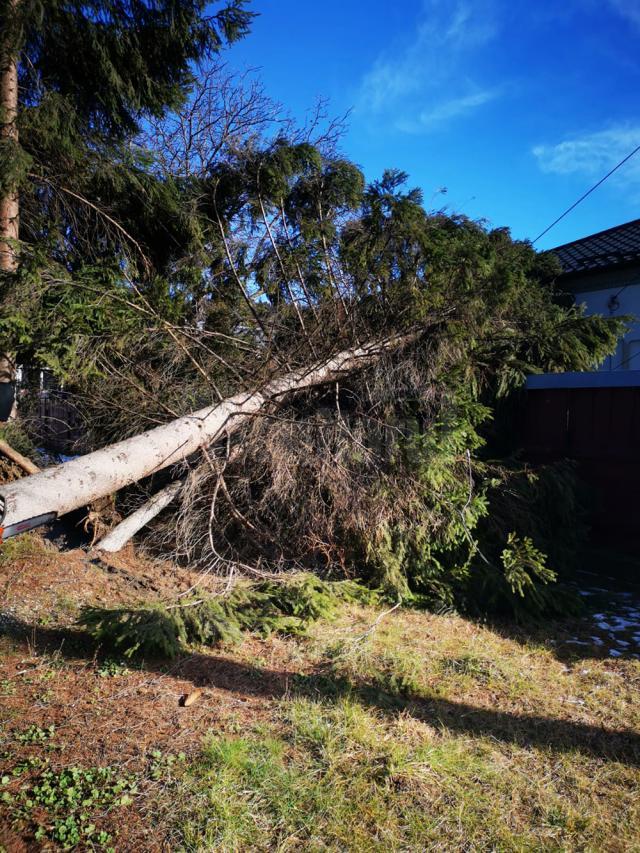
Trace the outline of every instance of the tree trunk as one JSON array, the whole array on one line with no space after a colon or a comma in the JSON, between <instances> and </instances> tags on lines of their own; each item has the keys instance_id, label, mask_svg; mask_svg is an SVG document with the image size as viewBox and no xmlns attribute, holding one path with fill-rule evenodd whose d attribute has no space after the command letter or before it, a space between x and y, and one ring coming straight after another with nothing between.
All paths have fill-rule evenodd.
<instances>
[{"instance_id":1,"label":"tree trunk","mask_svg":"<svg viewBox=\"0 0 640 853\"><path fill-rule=\"evenodd\" d=\"M0 46L0 145L17 145L18 141L18 67L17 58L10 44L5 43ZM0 198L0 271L11 272L15 270L18 262L16 248L19 232L19 200L17 190L9 189L7 193ZM12 355L4 350L4 342L0 341L0 384L15 383L15 363ZM9 0L10 13L16 14L19 0ZM6 390L0 396L5 402L11 396ZM12 405L10 417L15 416L15 405Z\"/></svg>"},{"instance_id":2,"label":"tree trunk","mask_svg":"<svg viewBox=\"0 0 640 853\"><path fill-rule=\"evenodd\" d=\"M0 488L0 500L3 510L1 524L6 538L88 504L184 459L199 449L235 431L252 416L258 414L269 401L322 384L333 381L374 363L387 351L398 348L416 336L404 334L345 351L326 361L303 370L295 371L266 385L261 391L245 391L204 409L115 444Z\"/></svg>"},{"instance_id":3,"label":"tree trunk","mask_svg":"<svg viewBox=\"0 0 640 853\"><path fill-rule=\"evenodd\" d=\"M178 480L173 482L156 493L153 497L115 527L95 546L98 551L116 552L122 549L138 531L144 527L174 500L183 485L182 481Z\"/></svg>"}]
</instances>

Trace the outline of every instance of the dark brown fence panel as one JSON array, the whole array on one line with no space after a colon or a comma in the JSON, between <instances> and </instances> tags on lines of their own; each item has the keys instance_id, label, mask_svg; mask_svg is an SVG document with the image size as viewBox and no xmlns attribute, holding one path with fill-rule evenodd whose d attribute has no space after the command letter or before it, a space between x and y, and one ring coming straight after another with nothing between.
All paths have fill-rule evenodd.
<instances>
[{"instance_id":1,"label":"dark brown fence panel","mask_svg":"<svg viewBox=\"0 0 640 853\"><path fill-rule=\"evenodd\" d=\"M74 403L72 396L67 394L63 391L44 391L39 393L38 402L38 420L37 429L42 443L45 448L54 452L64 454L76 454L82 452L82 441L84 432L81 417Z\"/></svg>"},{"instance_id":2,"label":"dark brown fence panel","mask_svg":"<svg viewBox=\"0 0 640 853\"><path fill-rule=\"evenodd\" d=\"M640 501L638 495L640 484L640 387L597 387L593 388L556 388L528 390L524 428L524 447L527 458L535 462L547 462L563 458L575 459L579 464L579 470L584 481L593 487L596 502L593 518L594 535L599 539L640 545Z\"/></svg>"},{"instance_id":3,"label":"dark brown fence panel","mask_svg":"<svg viewBox=\"0 0 640 853\"><path fill-rule=\"evenodd\" d=\"M567 455L567 433L568 391L564 389L552 390L528 391L525 422L524 441L526 449L537 456L554 458Z\"/></svg>"}]
</instances>

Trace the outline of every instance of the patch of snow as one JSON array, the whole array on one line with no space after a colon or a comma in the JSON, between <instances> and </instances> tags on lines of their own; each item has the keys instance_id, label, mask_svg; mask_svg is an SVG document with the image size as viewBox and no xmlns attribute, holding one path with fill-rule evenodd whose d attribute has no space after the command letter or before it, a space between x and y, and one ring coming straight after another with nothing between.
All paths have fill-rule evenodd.
<instances>
[{"instance_id":1,"label":"patch of snow","mask_svg":"<svg viewBox=\"0 0 640 853\"><path fill-rule=\"evenodd\" d=\"M615 632L623 631L628 629L632 629L637 627L637 622L628 620L622 617L616 617L617 624L610 629Z\"/></svg>"}]
</instances>

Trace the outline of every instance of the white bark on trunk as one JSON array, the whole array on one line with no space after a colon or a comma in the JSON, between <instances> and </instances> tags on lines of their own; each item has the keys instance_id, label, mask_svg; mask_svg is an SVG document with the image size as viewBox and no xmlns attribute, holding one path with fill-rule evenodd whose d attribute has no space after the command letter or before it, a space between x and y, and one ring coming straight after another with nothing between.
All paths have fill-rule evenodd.
<instances>
[{"instance_id":1,"label":"white bark on trunk","mask_svg":"<svg viewBox=\"0 0 640 853\"><path fill-rule=\"evenodd\" d=\"M129 542L132 537L155 517L174 500L183 485L182 481L174 481L154 495L153 497L115 527L96 545L96 549L112 553L120 550Z\"/></svg>"},{"instance_id":2,"label":"white bark on trunk","mask_svg":"<svg viewBox=\"0 0 640 853\"><path fill-rule=\"evenodd\" d=\"M240 393L219 403L53 468L0 487L0 501L3 511L1 522L5 538L27 529L31 518L34 526L88 504L184 459L198 450L235 431L252 416L258 414L268 401L321 384L332 381L373 363L385 352L397 348L415 336L397 336L345 351L330 359L307 369L293 372L268 384L260 391Z\"/></svg>"},{"instance_id":3,"label":"white bark on trunk","mask_svg":"<svg viewBox=\"0 0 640 853\"><path fill-rule=\"evenodd\" d=\"M6 143L18 144L18 68L17 59L11 45L6 42L0 46L0 139ZM18 239L19 225L19 201L17 191L11 188L6 195L0 197L0 269L7 271L15 270L17 263L15 243ZM18 0L9 0L9 8L15 15L18 5Z\"/></svg>"}]
</instances>

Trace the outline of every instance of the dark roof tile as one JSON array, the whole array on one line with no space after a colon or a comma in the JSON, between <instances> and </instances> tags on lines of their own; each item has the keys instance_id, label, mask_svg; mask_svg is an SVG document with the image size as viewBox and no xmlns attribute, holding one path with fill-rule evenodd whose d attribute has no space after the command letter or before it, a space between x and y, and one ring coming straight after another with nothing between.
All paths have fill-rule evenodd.
<instances>
[{"instance_id":1,"label":"dark roof tile","mask_svg":"<svg viewBox=\"0 0 640 853\"><path fill-rule=\"evenodd\" d=\"M640 218L632 221L580 239L557 247L551 250L558 258L562 266L564 274L602 270L640 261Z\"/></svg>"}]
</instances>

